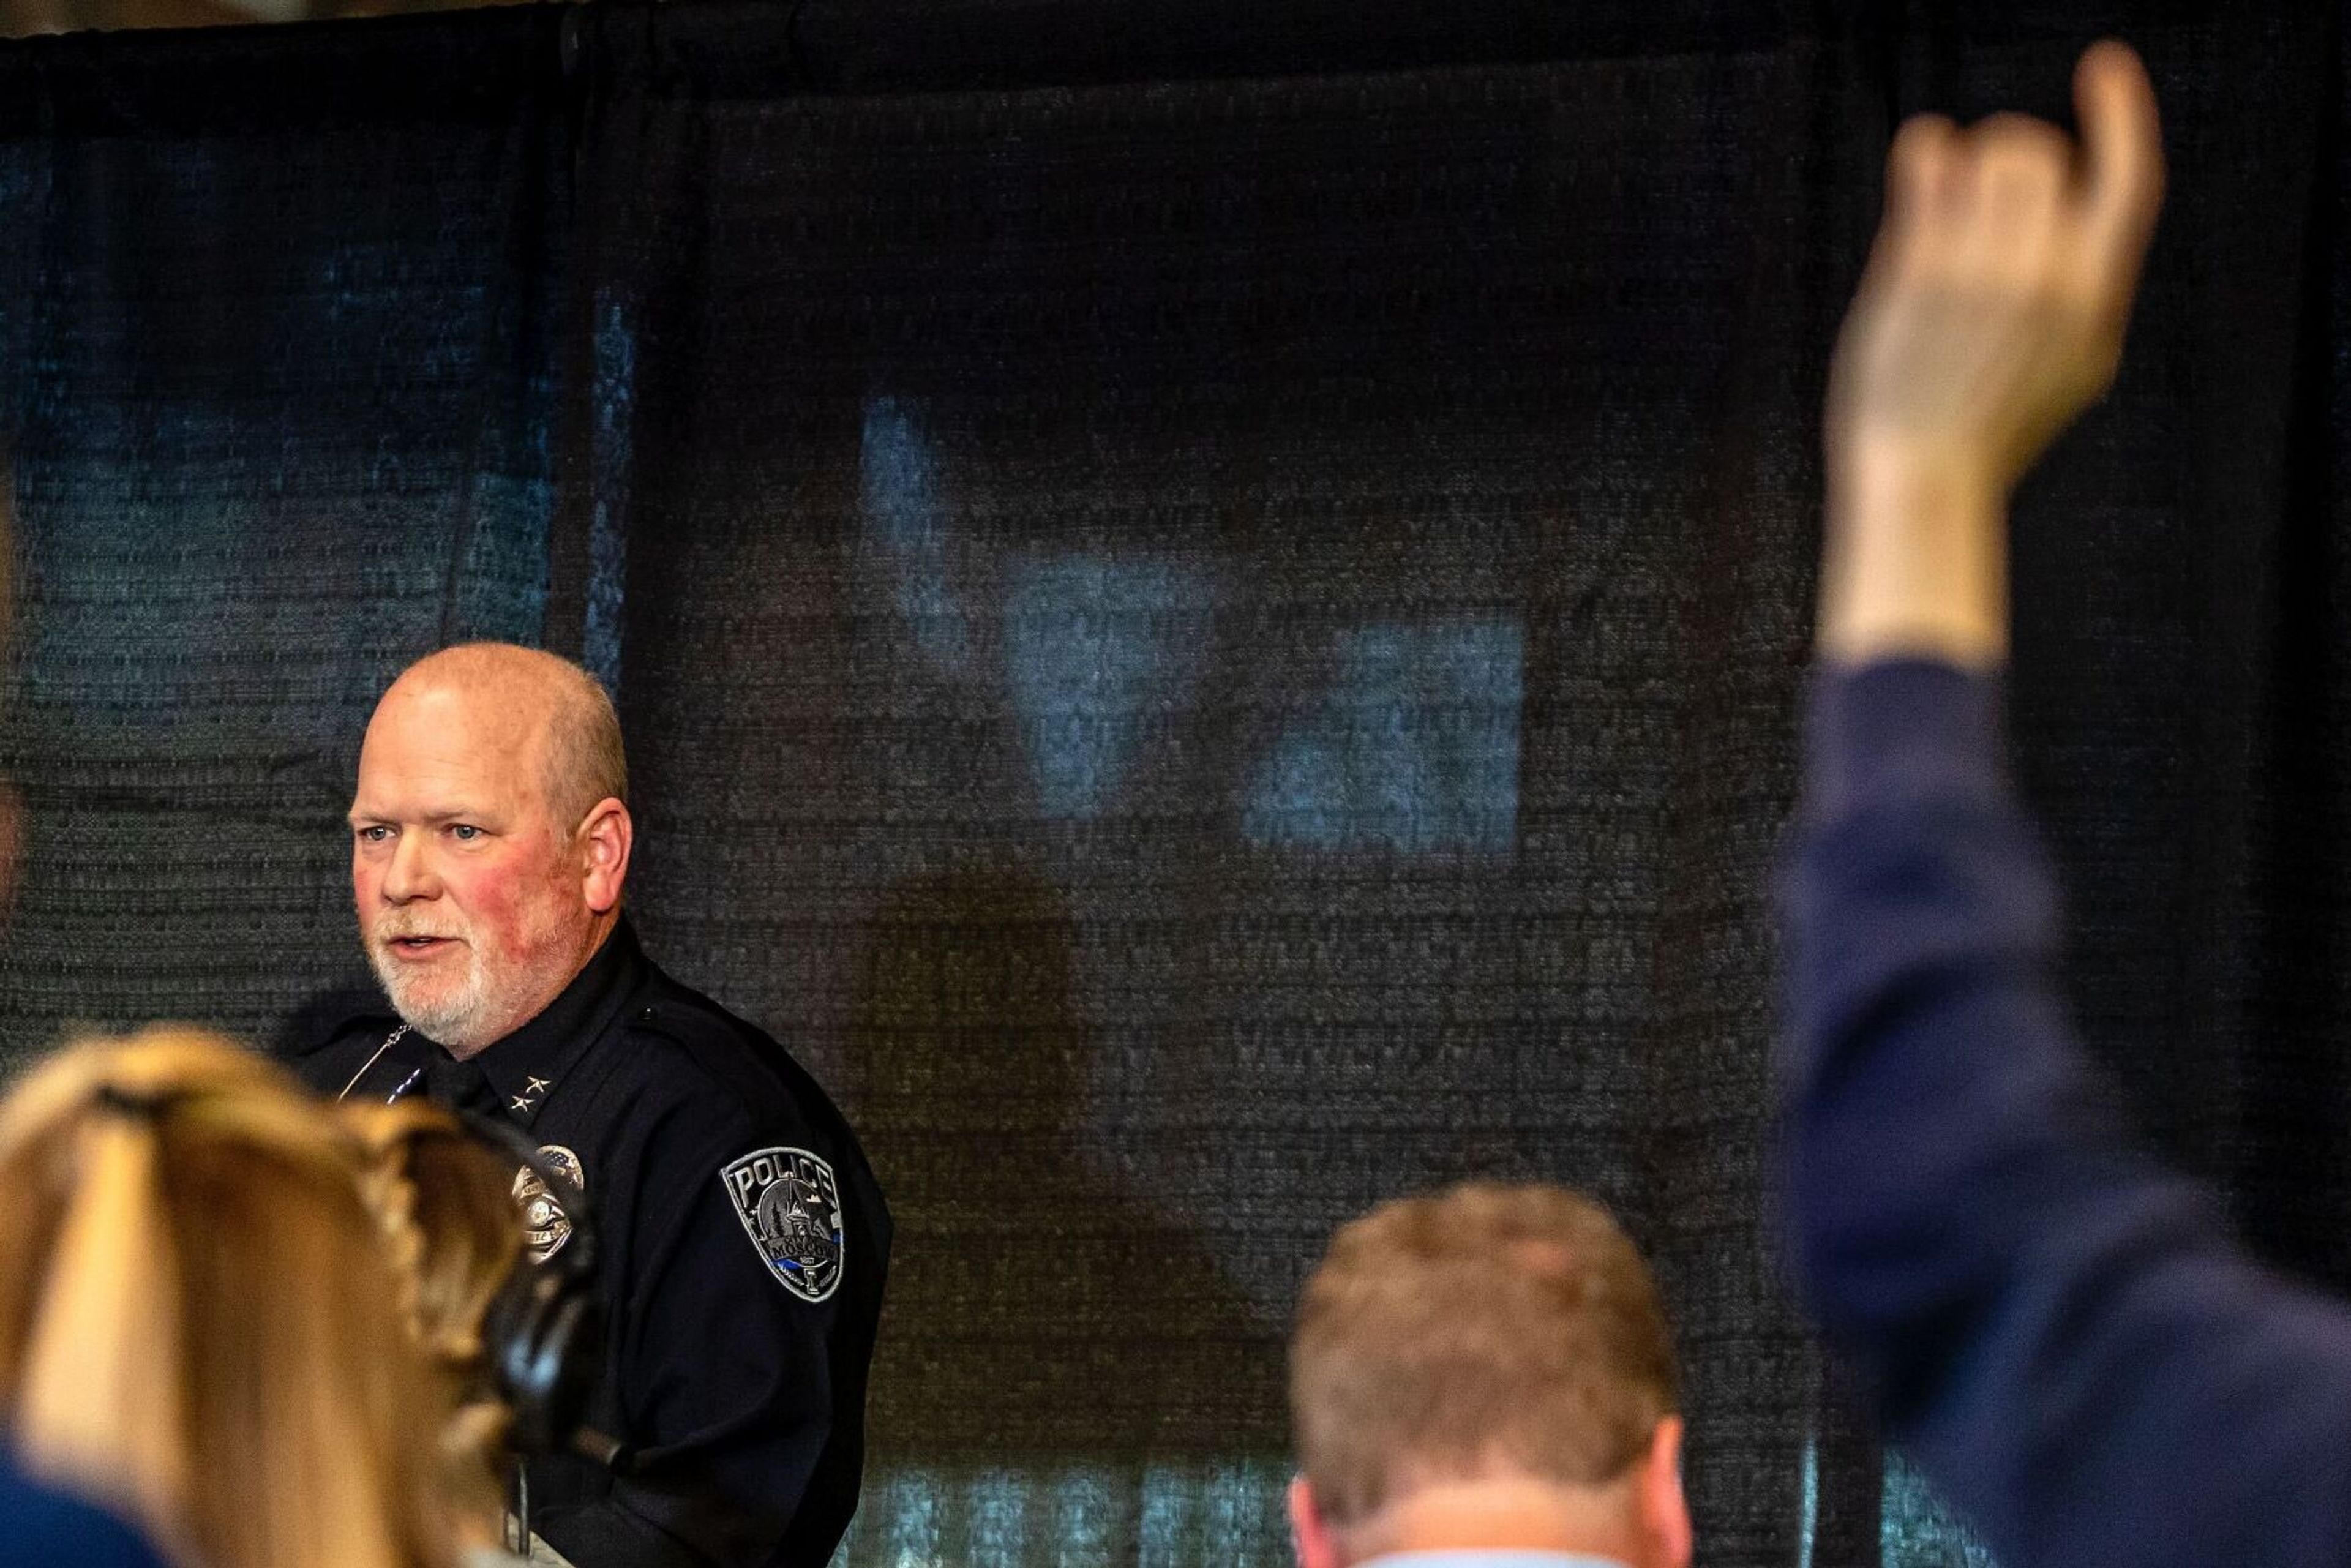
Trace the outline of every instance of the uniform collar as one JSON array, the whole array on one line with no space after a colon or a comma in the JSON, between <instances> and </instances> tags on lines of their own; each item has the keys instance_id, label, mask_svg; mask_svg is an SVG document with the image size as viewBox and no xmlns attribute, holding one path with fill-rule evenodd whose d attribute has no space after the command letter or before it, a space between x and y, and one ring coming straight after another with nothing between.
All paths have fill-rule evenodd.
<instances>
[{"instance_id":1,"label":"uniform collar","mask_svg":"<svg viewBox=\"0 0 2351 1568\"><path fill-rule=\"evenodd\" d=\"M624 915L589 961L559 996L533 1019L469 1059L496 1092L503 1113L528 1128L541 1108L567 1080L590 1045L607 1030L643 977L647 963Z\"/></svg>"}]
</instances>

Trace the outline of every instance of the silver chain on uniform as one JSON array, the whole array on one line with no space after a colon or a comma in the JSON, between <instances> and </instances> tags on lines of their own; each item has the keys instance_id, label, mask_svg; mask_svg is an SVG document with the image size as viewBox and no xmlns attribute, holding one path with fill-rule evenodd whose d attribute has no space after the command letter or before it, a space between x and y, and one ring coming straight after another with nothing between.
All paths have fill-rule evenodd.
<instances>
[{"instance_id":1,"label":"silver chain on uniform","mask_svg":"<svg viewBox=\"0 0 2351 1568\"><path fill-rule=\"evenodd\" d=\"M393 1030L339 1093L337 1098L339 1102L347 1098L352 1090L382 1056L411 1031L411 1025L403 1022ZM413 1086L424 1071L421 1065L412 1071L386 1099L386 1104L394 1103Z\"/></svg>"}]
</instances>

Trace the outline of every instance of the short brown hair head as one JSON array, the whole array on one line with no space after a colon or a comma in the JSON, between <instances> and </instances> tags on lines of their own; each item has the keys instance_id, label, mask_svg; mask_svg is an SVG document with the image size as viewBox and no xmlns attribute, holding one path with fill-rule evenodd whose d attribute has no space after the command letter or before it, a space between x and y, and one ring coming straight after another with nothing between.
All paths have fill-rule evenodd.
<instances>
[{"instance_id":1,"label":"short brown hair head","mask_svg":"<svg viewBox=\"0 0 2351 1568\"><path fill-rule=\"evenodd\" d=\"M1341 1228L1302 1294L1291 1347L1290 1397L1300 1466L1326 1518L1342 1526L1358 1522L1400 1495L1431 1482L1523 1475L1571 1485L1598 1485L1623 1476L1646 1450L1661 1419L1679 1412L1677 1378L1671 1338L1656 1286L1633 1243L1601 1206L1556 1186L1469 1184L1437 1196L1390 1202Z\"/></svg>"}]
</instances>

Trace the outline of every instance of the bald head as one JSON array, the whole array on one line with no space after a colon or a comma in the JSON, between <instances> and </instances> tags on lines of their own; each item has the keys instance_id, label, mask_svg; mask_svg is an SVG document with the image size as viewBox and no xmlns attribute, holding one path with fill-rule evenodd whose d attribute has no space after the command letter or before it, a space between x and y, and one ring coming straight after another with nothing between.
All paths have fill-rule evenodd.
<instances>
[{"instance_id":1,"label":"bald head","mask_svg":"<svg viewBox=\"0 0 2351 1568\"><path fill-rule=\"evenodd\" d=\"M576 823L604 799L626 800L626 757L615 708L601 684L583 668L558 655L507 643L463 643L425 656L409 666L384 694L378 713L396 703L427 702L441 709L444 722L459 725L502 744L504 755L533 765L549 807L559 820Z\"/></svg>"},{"instance_id":2,"label":"bald head","mask_svg":"<svg viewBox=\"0 0 2351 1568\"><path fill-rule=\"evenodd\" d=\"M439 652L411 665L384 694L366 730L352 810L354 890L363 937L388 993L407 1021L461 1056L488 1046L540 1011L587 963L615 925L632 840L621 736L611 699L583 669L549 653L508 644L472 643Z\"/></svg>"}]
</instances>

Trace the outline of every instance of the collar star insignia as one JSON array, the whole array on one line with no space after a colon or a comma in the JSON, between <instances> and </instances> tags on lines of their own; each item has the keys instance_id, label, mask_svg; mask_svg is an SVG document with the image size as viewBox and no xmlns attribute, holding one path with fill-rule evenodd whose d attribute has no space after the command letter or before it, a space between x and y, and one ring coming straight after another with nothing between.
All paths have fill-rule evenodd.
<instances>
[{"instance_id":1,"label":"collar star insignia","mask_svg":"<svg viewBox=\"0 0 2351 1568\"><path fill-rule=\"evenodd\" d=\"M543 1094L551 1085L552 1082L531 1076L528 1081L527 1093L533 1095Z\"/></svg>"},{"instance_id":2,"label":"collar star insignia","mask_svg":"<svg viewBox=\"0 0 2351 1568\"><path fill-rule=\"evenodd\" d=\"M516 1112L528 1113L533 1109L536 1102L524 1094L512 1097L511 1107Z\"/></svg>"}]
</instances>

